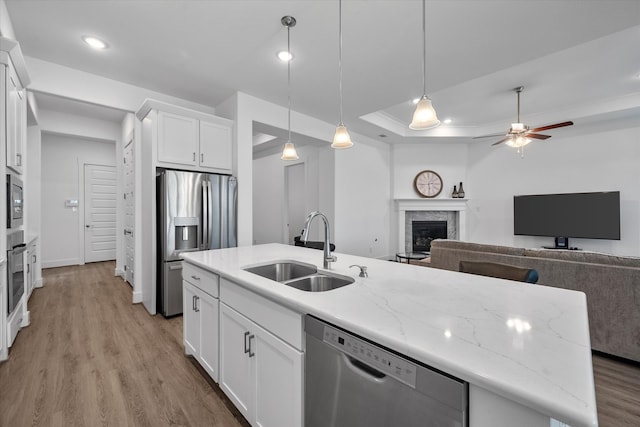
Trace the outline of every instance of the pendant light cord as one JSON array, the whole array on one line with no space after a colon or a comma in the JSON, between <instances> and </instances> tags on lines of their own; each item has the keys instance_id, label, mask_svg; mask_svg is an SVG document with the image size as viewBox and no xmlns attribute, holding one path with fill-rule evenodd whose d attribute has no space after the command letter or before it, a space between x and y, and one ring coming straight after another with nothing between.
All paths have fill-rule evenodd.
<instances>
[{"instance_id":1,"label":"pendant light cord","mask_svg":"<svg viewBox=\"0 0 640 427\"><path fill-rule=\"evenodd\" d=\"M339 0L339 90L340 112L340 126L343 126L343 111L342 78L342 0Z\"/></svg>"},{"instance_id":2,"label":"pendant light cord","mask_svg":"<svg viewBox=\"0 0 640 427\"><path fill-rule=\"evenodd\" d=\"M288 142L291 142L291 76L290 67L292 56L290 45L290 25L287 25L287 48L289 59L287 62L287 70L288 92Z\"/></svg>"},{"instance_id":3,"label":"pendant light cord","mask_svg":"<svg viewBox=\"0 0 640 427\"><path fill-rule=\"evenodd\" d=\"M426 0L423 0L422 20L423 36L423 92L423 97L426 97Z\"/></svg>"}]
</instances>

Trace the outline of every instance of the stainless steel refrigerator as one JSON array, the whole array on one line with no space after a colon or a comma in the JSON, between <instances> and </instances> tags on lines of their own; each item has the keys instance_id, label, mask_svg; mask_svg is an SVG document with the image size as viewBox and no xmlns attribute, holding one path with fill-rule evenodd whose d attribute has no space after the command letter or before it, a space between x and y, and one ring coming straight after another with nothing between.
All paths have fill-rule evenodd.
<instances>
[{"instance_id":1,"label":"stainless steel refrigerator","mask_svg":"<svg viewBox=\"0 0 640 427\"><path fill-rule=\"evenodd\" d=\"M237 204L237 179L232 176L170 170L162 170L157 177L157 229L158 255L157 266L158 288L158 311L167 317L182 313L182 252L233 247L237 246L236 208Z\"/></svg>"}]
</instances>

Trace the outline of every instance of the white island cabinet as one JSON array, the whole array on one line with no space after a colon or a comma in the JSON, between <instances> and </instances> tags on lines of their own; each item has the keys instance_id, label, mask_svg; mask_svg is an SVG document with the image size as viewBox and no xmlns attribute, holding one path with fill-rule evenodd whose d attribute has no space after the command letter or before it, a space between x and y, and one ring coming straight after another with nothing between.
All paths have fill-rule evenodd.
<instances>
[{"instance_id":1,"label":"white island cabinet","mask_svg":"<svg viewBox=\"0 0 640 427\"><path fill-rule=\"evenodd\" d=\"M302 418L303 352L294 346L301 346L302 329L301 316L289 310L250 292L232 282L222 279L221 285L220 336L220 387L243 415L252 425L266 427L294 427L302 425ZM284 341L281 337L291 337L293 343Z\"/></svg>"},{"instance_id":2,"label":"white island cabinet","mask_svg":"<svg viewBox=\"0 0 640 427\"><path fill-rule=\"evenodd\" d=\"M218 383L219 375L219 279L217 275L186 263L183 268L183 325L185 353L194 356L214 381Z\"/></svg>"},{"instance_id":3,"label":"white island cabinet","mask_svg":"<svg viewBox=\"0 0 640 427\"><path fill-rule=\"evenodd\" d=\"M353 277L354 283L327 292L305 292L246 271L247 267L291 260L314 265L322 272L322 251L279 244L270 244L188 253L184 254L186 263L220 276L220 387L253 426L303 426L304 316L308 314L468 383L468 419L471 427L508 426L546 427L553 426L592 427L598 425L585 294L578 292L424 267L340 254L331 266L333 273ZM362 279L349 265L367 265L369 276Z\"/></svg>"}]
</instances>

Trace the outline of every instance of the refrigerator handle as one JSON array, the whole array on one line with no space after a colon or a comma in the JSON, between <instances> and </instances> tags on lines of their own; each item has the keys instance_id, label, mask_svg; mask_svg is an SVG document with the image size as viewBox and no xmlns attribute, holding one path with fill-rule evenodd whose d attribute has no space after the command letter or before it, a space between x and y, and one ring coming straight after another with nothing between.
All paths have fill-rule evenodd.
<instances>
[{"instance_id":1,"label":"refrigerator handle","mask_svg":"<svg viewBox=\"0 0 640 427\"><path fill-rule=\"evenodd\" d=\"M209 214L209 204L207 186L208 188L208 182L203 180L202 185L202 217L201 221L203 229L202 230L202 241L203 249L208 249L209 247L208 239L209 233L209 222L208 218Z\"/></svg>"},{"instance_id":2,"label":"refrigerator handle","mask_svg":"<svg viewBox=\"0 0 640 427\"><path fill-rule=\"evenodd\" d=\"M213 230L212 218L212 214L211 210L213 209L212 202L212 197L211 182L207 182L207 187L208 209L206 218L208 233L207 241L208 245L207 249L211 248L212 241L211 243L208 239L211 234L211 230Z\"/></svg>"}]
</instances>

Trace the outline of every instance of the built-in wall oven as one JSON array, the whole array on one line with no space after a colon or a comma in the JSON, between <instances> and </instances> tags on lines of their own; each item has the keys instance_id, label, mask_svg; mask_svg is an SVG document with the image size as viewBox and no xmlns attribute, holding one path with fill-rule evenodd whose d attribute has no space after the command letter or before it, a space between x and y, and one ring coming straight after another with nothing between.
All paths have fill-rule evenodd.
<instances>
[{"instance_id":1,"label":"built-in wall oven","mask_svg":"<svg viewBox=\"0 0 640 427\"><path fill-rule=\"evenodd\" d=\"M13 174L7 174L7 228L12 229L19 227L23 224L23 211L24 207L23 192L23 182Z\"/></svg>"},{"instance_id":2,"label":"built-in wall oven","mask_svg":"<svg viewBox=\"0 0 640 427\"><path fill-rule=\"evenodd\" d=\"M7 235L7 253L8 305L8 310L7 315L10 315L15 309L24 293L24 253L26 249L26 245L24 239L24 233L21 229Z\"/></svg>"}]
</instances>

